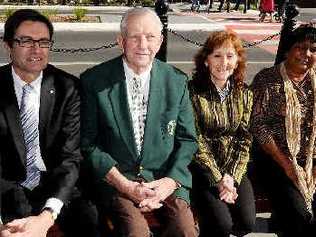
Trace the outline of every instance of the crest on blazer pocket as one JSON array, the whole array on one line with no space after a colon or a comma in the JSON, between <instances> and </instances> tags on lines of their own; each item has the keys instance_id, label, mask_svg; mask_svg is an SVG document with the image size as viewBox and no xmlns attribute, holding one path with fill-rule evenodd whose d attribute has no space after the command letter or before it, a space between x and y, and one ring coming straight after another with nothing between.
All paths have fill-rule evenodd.
<instances>
[{"instance_id":1,"label":"crest on blazer pocket","mask_svg":"<svg viewBox=\"0 0 316 237\"><path fill-rule=\"evenodd\" d=\"M175 132L176 125L176 121L174 120L170 120L166 126L166 132L168 136L174 136Z\"/></svg>"}]
</instances>

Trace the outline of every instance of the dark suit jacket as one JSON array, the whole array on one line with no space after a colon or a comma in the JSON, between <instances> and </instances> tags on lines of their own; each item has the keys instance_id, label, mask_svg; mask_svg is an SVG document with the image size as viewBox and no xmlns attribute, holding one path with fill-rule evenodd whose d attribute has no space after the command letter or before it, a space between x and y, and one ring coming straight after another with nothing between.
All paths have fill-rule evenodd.
<instances>
[{"instance_id":1,"label":"dark suit jacket","mask_svg":"<svg viewBox=\"0 0 316 237\"><path fill-rule=\"evenodd\" d=\"M182 72L163 62L155 60L151 72L151 76L147 117L145 129L143 149L139 158L134 138L131 117L128 104L124 70L121 56L86 71L81 76L82 87L81 92L81 120L81 146L83 154L89 163L97 182L97 197L103 205L116 191L104 181L106 174L113 166L117 167L122 174L131 179L141 177L149 181L155 180L164 177L170 177L182 184L182 188L176 190L175 195L189 201L188 190L191 186L191 175L187 167L197 149L192 108L187 91L187 78Z\"/></svg>"},{"instance_id":2,"label":"dark suit jacket","mask_svg":"<svg viewBox=\"0 0 316 237\"><path fill-rule=\"evenodd\" d=\"M80 99L78 91L78 79L75 77L50 65L43 71L43 76L41 88L39 128L41 153L48 172L43 172L41 178L41 184L37 191L40 195L43 202L48 198L53 197L57 198L64 202L68 200L78 176L79 163L81 159L79 144L80 134ZM18 184L26 178L26 154L19 114L19 109L15 93L11 69L11 65L6 65L0 68L0 162L1 160L0 170L2 170L0 190L3 198L15 203L17 209L21 206L25 200L17 193L22 191ZM1 214L5 216L6 212Z\"/></svg>"}]
</instances>

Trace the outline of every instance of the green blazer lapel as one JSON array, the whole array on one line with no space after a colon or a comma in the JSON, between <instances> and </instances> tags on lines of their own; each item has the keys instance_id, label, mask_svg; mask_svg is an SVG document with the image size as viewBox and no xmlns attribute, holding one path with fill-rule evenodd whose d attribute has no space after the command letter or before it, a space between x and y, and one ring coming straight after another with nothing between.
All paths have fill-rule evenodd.
<instances>
[{"instance_id":1,"label":"green blazer lapel","mask_svg":"<svg viewBox=\"0 0 316 237\"><path fill-rule=\"evenodd\" d=\"M142 157L147 157L147 153L153 152L152 151L152 144L154 144L155 143L151 140L155 137L154 134L156 133L157 129L160 129L160 114L161 98L161 94L162 96L161 90L163 87L161 78L161 72L158 71L157 63L154 60L153 66L151 72L150 86L149 93L149 97L148 104L146 121L143 146Z\"/></svg>"},{"instance_id":2,"label":"green blazer lapel","mask_svg":"<svg viewBox=\"0 0 316 237\"><path fill-rule=\"evenodd\" d=\"M125 80L126 80L123 68L122 60L121 63L116 70L113 70L113 87L109 93L109 97L112 105L114 117L119 128L120 134L129 150L135 159L137 158L137 150L135 142L131 116L129 108L128 101L127 90Z\"/></svg>"},{"instance_id":3,"label":"green blazer lapel","mask_svg":"<svg viewBox=\"0 0 316 237\"><path fill-rule=\"evenodd\" d=\"M46 129L47 125L51 119L55 102L56 92L56 90L54 86L54 80L53 75L50 74L45 71L44 70L41 88L40 108L39 123L39 127L40 139L41 147L45 147L46 146L42 143L46 140L45 137L50 134L46 134Z\"/></svg>"}]
</instances>

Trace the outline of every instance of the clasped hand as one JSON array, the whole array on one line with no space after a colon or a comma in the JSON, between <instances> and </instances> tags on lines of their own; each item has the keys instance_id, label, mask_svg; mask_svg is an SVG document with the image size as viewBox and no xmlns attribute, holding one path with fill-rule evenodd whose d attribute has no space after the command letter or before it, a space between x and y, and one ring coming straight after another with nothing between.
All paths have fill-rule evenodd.
<instances>
[{"instance_id":1,"label":"clasped hand","mask_svg":"<svg viewBox=\"0 0 316 237\"><path fill-rule=\"evenodd\" d=\"M142 182L140 183L136 182L132 182L130 189L127 194L131 200L138 204L142 212L148 212L153 210L158 209L163 206L163 201L172 194L175 190L177 186L176 182L170 178L166 177L150 182Z\"/></svg>"},{"instance_id":2,"label":"clasped hand","mask_svg":"<svg viewBox=\"0 0 316 237\"><path fill-rule=\"evenodd\" d=\"M234 204L238 196L236 187L234 187L234 178L227 174L224 174L223 178L221 180L218 184L217 187L219 191L219 195L220 199L221 200L225 202L230 204Z\"/></svg>"},{"instance_id":3,"label":"clasped hand","mask_svg":"<svg viewBox=\"0 0 316 237\"><path fill-rule=\"evenodd\" d=\"M25 218L17 219L14 220L0 227L0 237L35 237L33 236L40 237L46 237L47 233L49 229L53 224L54 223L49 213L47 216L45 213L41 213L40 215L36 216L30 216Z\"/></svg>"}]
</instances>

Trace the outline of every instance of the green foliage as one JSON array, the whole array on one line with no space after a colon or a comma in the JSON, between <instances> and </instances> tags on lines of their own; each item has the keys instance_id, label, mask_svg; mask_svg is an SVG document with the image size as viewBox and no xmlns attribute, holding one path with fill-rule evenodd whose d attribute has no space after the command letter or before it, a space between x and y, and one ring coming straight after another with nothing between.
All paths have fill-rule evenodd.
<instances>
[{"instance_id":1,"label":"green foliage","mask_svg":"<svg viewBox=\"0 0 316 237\"><path fill-rule=\"evenodd\" d=\"M73 13L76 17L76 20L80 21L84 16L85 18L86 13L87 15L88 10L84 8L74 8Z\"/></svg>"},{"instance_id":2,"label":"green foliage","mask_svg":"<svg viewBox=\"0 0 316 237\"><path fill-rule=\"evenodd\" d=\"M42 14L47 18L49 19L51 16L56 16L58 14L58 10L56 9L45 9L41 11L41 15Z\"/></svg>"},{"instance_id":3,"label":"green foliage","mask_svg":"<svg viewBox=\"0 0 316 237\"><path fill-rule=\"evenodd\" d=\"M142 4L142 6L154 6L155 2L156 1L150 0L142 0L140 1Z\"/></svg>"},{"instance_id":4,"label":"green foliage","mask_svg":"<svg viewBox=\"0 0 316 237\"><path fill-rule=\"evenodd\" d=\"M5 8L4 10L4 14L7 20L16 10L12 8Z\"/></svg>"},{"instance_id":5,"label":"green foliage","mask_svg":"<svg viewBox=\"0 0 316 237\"><path fill-rule=\"evenodd\" d=\"M89 0L82 0L81 3L83 5L89 5L93 3L93 1Z\"/></svg>"},{"instance_id":6,"label":"green foliage","mask_svg":"<svg viewBox=\"0 0 316 237\"><path fill-rule=\"evenodd\" d=\"M102 1L107 5L112 5L117 6L117 5L134 6L154 6L155 2L155 0L100 0L101 3Z\"/></svg>"}]
</instances>

